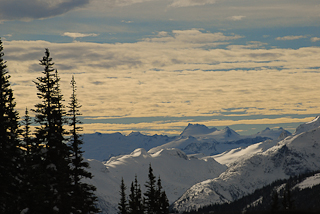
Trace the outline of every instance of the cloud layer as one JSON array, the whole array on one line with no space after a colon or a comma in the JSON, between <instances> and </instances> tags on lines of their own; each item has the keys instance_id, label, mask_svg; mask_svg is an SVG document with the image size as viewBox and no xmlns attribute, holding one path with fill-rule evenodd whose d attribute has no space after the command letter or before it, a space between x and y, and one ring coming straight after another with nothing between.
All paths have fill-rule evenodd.
<instances>
[{"instance_id":1,"label":"cloud layer","mask_svg":"<svg viewBox=\"0 0 320 214\"><path fill-rule=\"evenodd\" d=\"M320 102L318 98L320 91L318 85L319 75L320 47L308 47L297 49L282 49L278 48L264 49L262 45L255 42L245 45L231 45L231 42L242 37L235 35L226 35L222 33L212 33L197 29L183 31L160 32L155 36L133 43L100 44L79 42L73 43L53 43L42 41L4 41L5 56L10 74L18 109L21 113L27 106L30 110L38 101L36 94L36 89L32 81L41 75L42 68L37 61L42 58L45 47L50 49L53 59L62 79L61 86L66 100L71 93L70 82L73 73L78 86L78 96L82 106L82 112L84 116L113 118L140 117L174 117L181 118L188 117L220 115L223 109L230 109L229 115L272 115L295 114L317 114L320 110ZM156 126L169 126L164 123Z\"/></svg>"}]
</instances>

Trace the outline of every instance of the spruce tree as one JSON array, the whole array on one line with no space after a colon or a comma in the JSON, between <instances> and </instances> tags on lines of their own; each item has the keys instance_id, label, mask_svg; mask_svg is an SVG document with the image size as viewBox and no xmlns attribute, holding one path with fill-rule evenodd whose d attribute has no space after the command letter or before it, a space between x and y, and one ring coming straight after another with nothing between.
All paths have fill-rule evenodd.
<instances>
[{"instance_id":1,"label":"spruce tree","mask_svg":"<svg viewBox=\"0 0 320 214\"><path fill-rule=\"evenodd\" d=\"M131 185L129 197L129 209L128 213L131 214L142 214L143 212L143 206L141 190L140 185L139 185L137 180L137 176L135 176L135 181L131 183Z\"/></svg>"},{"instance_id":2,"label":"spruce tree","mask_svg":"<svg viewBox=\"0 0 320 214\"><path fill-rule=\"evenodd\" d=\"M53 69L53 63L48 49L45 50L45 55L40 61L40 65L44 66L43 76L34 81L38 91L37 95L41 102L35 105L35 120L39 126L36 131L36 144L40 149L39 169L43 170L40 176L38 187L43 202L32 212L39 213L70 213L71 210L70 205L71 183L69 162L70 164L70 149L66 143L66 133L63 127L65 120L65 113L63 103L62 105L63 97L60 92L59 83L60 79L56 70Z\"/></svg>"},{"instance_id":3,"label":"spruce tree","mask_svg":"<svg viewBox=\"0 0 320 214\"><path fill-rule=\"evenodd\" d=\"M126 196L125 189L126 191L126 186L125 186L123 178L122 177L120 188L120 202L118 204L118 214L127 214L128 212L128 206Z\"/></svg>"},{"instance_id":4,"label":"spruce tree","mask_svg":"<svg viewBox=\"0 0 320 214\"><path fill-rule=\"evenodd\" d=\"M21 165L22 153L20 148L19 133L18 113L15 109L16 104L14 100L13 93L9 83L10 76L8 73L6 63L3 58L4 55L3 50L2 42L0 38L0 213L18 213L20 204L19 190L20 186L20 177L21 175L19 171Z\"/></svg>"},{"instance_id":5,"label":"spruce tree","mask_svg":"<svg viewBox=\"0 0 320 214\"><path fill-rule=\"evenodd\" d=\"M153 170L150 163L149 167L148 180L145 185L146 189L147 187L145 194L144 192L145 199L144 197L145 203L145 209L146 213L151 214L155 214L157 213L156 206L157 197L156 194L156 178L153 173Z\"/></svg>"},{"instance_id":6,"label":"spruce tree","mask_svg":"<svg viewBox=\"0 0 320 214\"><path fill-rule=\"evenodd\" d=\"M165 191L162 188L161 180L160 175L157 182L156 195L156 213L159 214L168 214L169 212L169 202L166 195Z\"/></svg>"},{"instance_id":7,"label":"spruce tree","mask_svg":"<svg viewBox=\"0 0 320 214\"><path fill-rule=\"evenodd\" d=\"M81 107L76 96L76 83L73 76L71 82L72 90L72 94L70 98L70 102L68 107L69 111L68 111L70 131L71 137L70 141L71 151L71 163L72 169L71 173L72 183L72 192L71 199L72 213L98 213L99 211L96 206L97 197L93 194L96 189L93 185L90 185L81 181L81 179L85 178L90 179L93 177L91 173L85 170L89 167L88 162L85 162L82 156L83 152L81 149L83 142L79 133L83 128L77 125L82 123L78 118L81 114L79 110Z\"/></svg>"}]
</instances>

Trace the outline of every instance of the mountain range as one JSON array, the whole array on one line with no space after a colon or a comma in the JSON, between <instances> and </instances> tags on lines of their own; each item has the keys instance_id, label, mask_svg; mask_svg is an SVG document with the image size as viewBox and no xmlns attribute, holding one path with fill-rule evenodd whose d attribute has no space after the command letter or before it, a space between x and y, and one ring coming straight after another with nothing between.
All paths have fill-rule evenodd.
<instances>
[{"instance_id":1,"label":"mountain range","mask_svg":"<svg viewBox=\"0 0 320 214\"><path fill-rule=\"evenodd\" d=\"M250 136L241 135L228 127L221 130L198 124L189 124L179 136L170 137L163 135L157 135L149 136L136 132L126 136L119 133L109 134L96 133L89 135L84 135L84 157L88 159L94 178L86 182L96 185L100 209L105 213L116 213L120 196L119 194L121 178L124 178L125 184L129 186L136 175L143 190L147 177L149 163L151 164L155 175L161 177L164 189L174 210L180 212L187 211L215 203L231 202L244 196L276 180L307 172L318 170L320 166L320 120L318 116L313 121L300 125L293 134L281 128L277 129L267 129Z\"/></svg>"}]
</instances>

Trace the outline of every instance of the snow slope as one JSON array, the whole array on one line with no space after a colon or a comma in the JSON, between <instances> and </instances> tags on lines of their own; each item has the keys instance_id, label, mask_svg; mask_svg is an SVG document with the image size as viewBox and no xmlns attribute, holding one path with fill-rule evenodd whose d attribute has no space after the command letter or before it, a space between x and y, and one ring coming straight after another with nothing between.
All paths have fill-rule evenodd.
<instances>
[{"instance_id":1,"label":"snow slope","mask_svg":"<svg viewBox=\"0 0 320 214\"><path fill-rule=\"evenodd\" d=\"M300 183L293 187L294 188L299 188L300 190L303 189L308 188L312 188L313 186L320 185L320 173L314 175L309 177Z\"/></svg>"},{"instance_id":2,"label":"snow slope","mask_svg":"<svg viewBox=\"0 0 320 214\"><path fill-rule=\"evenodd\" d=\"M277 179L289 178L289 176L301 174L310 171L318 170L320 166L320 128L315 125L319 122L319 116L311 123L307 123L298 127L295 135L290 136L281 141L274 146L264 151L241 158L231 164L228 169L217 178L203 181L193 186L184 193L184 195L175 202L173 208L181 212L186 210L196 209L202 206L214 203L221 203L235 200Z\"/></svg>"},{"instance_id":3,"label":"snow slope","mask_svg":"<svg viewBox=\"0 0 320 214\"><path fill-rule=\"evenodd\" d=\"M318 116L313 120L304 124L302 124L299 126L297 128L294 134L296 135L309 130L314 129L320 126L320 116Z\"/></svg>"},{"instance_id":4,"label":"snow slope","mask_svg":"<svg viewBox=\"0 0 320 214\"><path fill-rule=\"evenodd\" d=\"M233 149L229 151L223 152L223 153L212 156L215 160L222 164L229 165L236 161L240 158L244 158L257 153L266 151L268 149L276 145L279 141L277 140L267 140L262 142L254 144L244 148L241 147Z\"/></svg>"},{"instance_id":5,"label":"snow slope","mask_svg":"<svg viewBox=\"0 0 320 214\"><path fill-rule=\"evenodd\" d=\"M89 160L90 165L91 167L90 172L94 175L93 179L86 181L98 187L96 194L99 198L99 205L103 212L104 213L112 214L117 212L117 205L120 199L119 192L121 179L123 176L126 186L129 188L136 175L139 182L142 188L142 192L144 192L144 185L147 180L148 168L151 163L155 177L161 176L162 184L171 204L176 200L191 186L206 179L218 177L222 172L226 170L226 167L218 163L212 158L206 160L202 160L195 158L190 158L184 153L178 149L165 149L153 154L148 153L144 148L135 149L131 154L113 157L108 161L104 163L94 160Z\"/></svg>"}]
</instances>

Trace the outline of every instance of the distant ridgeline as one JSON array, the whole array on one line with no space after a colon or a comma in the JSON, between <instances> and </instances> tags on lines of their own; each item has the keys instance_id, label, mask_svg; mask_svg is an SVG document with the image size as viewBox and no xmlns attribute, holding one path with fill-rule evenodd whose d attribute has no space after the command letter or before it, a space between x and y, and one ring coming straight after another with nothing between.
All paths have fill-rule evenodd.
<instances>
[{"instance_id":1,"label":"distant ridgeline","mask_svg":"<svg viewBox=\"0 0 320 214\"><path fill-rule=\"evenodd\" d=\"M278 180L262 188L258 189L252 193L237 200L230 203L218 204L211 205L200 208L196 211L185 212L183 213L196 214L205 214L209 213L222 214L229 213L227 214L259 213L320 213L320 171L316 171L297 176L291 177L287 179Z\"/></svg>"}]
</instances>

